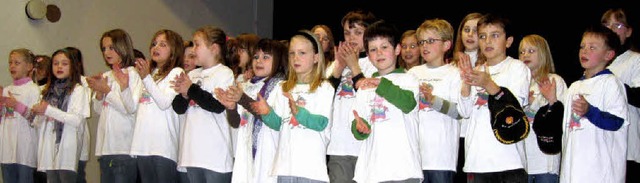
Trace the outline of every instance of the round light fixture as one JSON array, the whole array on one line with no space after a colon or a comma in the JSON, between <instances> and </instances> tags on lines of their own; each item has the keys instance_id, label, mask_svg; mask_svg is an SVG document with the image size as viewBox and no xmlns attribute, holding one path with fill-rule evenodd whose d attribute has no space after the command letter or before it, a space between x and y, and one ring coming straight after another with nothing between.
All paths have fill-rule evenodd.
<instances>
[{"instance_id":1,"label":"round light fixture","mask_svg":"<svg viewBox=\"0 0 640 183\"><path fill-rule=\"evenodd\" d=\"M61 17L61 11L58 6L51 4L49 5L47 5L46 10L47 8L46 14L46 18L51 22L58 22Z\"/></svg>"},{"instance_id":2,"label":"round light fixture","mask_svg":"<svg viewBox=\"0 0 640 183\"><path fill-rule=\"evenodd\" d=\"M26 5L25 10L27 15L30 19L37 20L44 18L46 14L47 10L47 8L44 2L40 0L29 0Z\"/></svg>"}]
</instances>

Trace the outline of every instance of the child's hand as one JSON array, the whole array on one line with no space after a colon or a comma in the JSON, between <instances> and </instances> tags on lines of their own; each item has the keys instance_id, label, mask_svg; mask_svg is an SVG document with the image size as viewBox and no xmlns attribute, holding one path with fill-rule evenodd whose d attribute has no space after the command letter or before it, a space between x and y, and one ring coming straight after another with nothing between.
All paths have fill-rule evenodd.
<instances>
[{"instance_id":1,"label":"child's hand","mask_svg":"<svg viewBox=\"0 0 640 183\"><path fill-rule=\"evenodd\" d=\"M486 64L482 67L484 67L484 71L474 70L468 75L471 87L472 86L477 86L485 89L490 95L494 95L498 93L500 89L498 85L492 80L490 74L489 69L486 65Z\"/></svg>"},{"instance_id":2,"label":"child's hand","mask_svg":"<svg viewBox=\"0 0 640 183\"><path fill-rule=\"evenodd\" d=\"M143 59L142 58L138 58L135 63L137 71L141 79L143 79L150 74L150 72L151 62Z\"/></svg>"},{"instance_id":3,"label":"child's hand","mask_svg":"<svg viewBox=\"0 0 640 183\"><path fill-rule=\"evenodd\" d=\"M249 81L254 75L254 73L252 69L251 68L247 68L244 72L243 75L244 79L243 77L244 81Z\"/></svg>"},{"instance_id":4,"label":"child's hand","mask_svg":"<svg viewBox=\"0 0 640 183\"><path fill-rule=\"evenodd\" d=\"M556 83L555 78L552 78L551 81L547 78L540 82L538 82L538 83L540 91L544 98L551 104L555 103L557 101L556 90Z\"/></svg>"},{"instance_id":5,"label":"child's hand","mask_svg":"<svg viewBox=\"0 0 640 183\"><path fill-rule=\"evenodd\" d=\"M356 122L356 127L357 131L364 134L368 134L371 133L370 128L369 128L358 114L356 110L353 110L353 112Z\"/></svg>"},{"instance_id":6,"label":"child's hand","mask_svg":"<svg viewBox=\"0 0 640 183\"><path fill-rule=\"evenodd\" d=\"M572 101L572 111L577 115L581 117L588 112L589 103L586 100L583 95L580 94L578 98Z\"/></svg>"},{"instance_id":7,"label":"child's hand","mask_svg":"<svg viewBox=\"0 0 640 183\"><path fill-rule=\"evenodd\" d=\"M340 42L338 50L336 58L341 59L343 60L347 67L348 67L355 73L359 73L360 70L358 62L358 55L359 51L356 47L344 42Z\"/></svg>"},{"instance_id":8,"label":"child's hand","mask_svg":"<svg viewBox=\"0 0 640 183\"><path fill-rule=\"evenodd\" d=\"M334 62L334 68L332 72L332 75L336 78L340 78L344 69L346 68L346 64L343 58L341 57L336 57L336 59ZM337 47L334 47L334 51L335 49L337 53Z\"/></svg>"},{"instance_id":9,"label":"child's hand","mask_svg":"<svg viewBox=\"0 0 640 183\"><path fill-rule=\"evenodd\" d=\"M192 84L192 82L188 76L188 75L184 73L181 73L175 77L174 80L170 81L171 86L176 92L181 94L182 96L186 98L187 96L188 90Z\"/></svg>"},{"instance_id":10,"label":"child's hand","mask_svg":"<svg viewBox=\"0 0 640 183\"><path fill-rule=\"evenodd\" d=\"M289 102L289 106L291 110L291 112L294 116L297 115L298 111L297 105L295 100L293 98L291 94L287 92L286 93L285 91L284 96L288 98Z\"/></svg>"},{"instance_id":11,"label":"child's hand","mask_svg":"<svg viewBox=\"0 0 640 183\"><path fill-rule=\"evenodd\" d=\"M102 73L98 73L98 74L88 77L87 78L87 82L90 88L94 91L105 94L110 92L111 88L109 87L107 83L107 79L102 76Z\"/></svg>"},{"instance_id":12,"label":"child's hand","mask_svg":"<svg viewBox=\"0 0 640 183\"><path fill-rule=\"evenodd\" d=\"M356 84L356 88L361 89L377 88L380 82L380 79L378 78L364 78L359 80L358 80Z\"/></svg>"},{"instance_id":13,"label":"child's hand","mask_svg":"<svg viewBox=\"0 0 640 183\"><path fill-rule=\"evenodd\" d=\"M236 84L238 85L234 85L230 86L228 90L227 91L228 98L234 102L238 103L244 93L242 88L240 84Z\"/></svg>"},{"instance_id":14,"label":"child's hand","mask_svg":"<svg viewBox=\"0 0 640 183\"><path fill-rule=\"evenodd\" d=\"M236 102L235 102L229 98L228 91L226 91L220 88L217 88L213 90L218 100L226 109L231 110L235 109L236 107Z\"/></svg>"},{"instance_id":15,"label":"child's hand","mask_svg":"<svg viewBox=\"0 0 640 183\"><path fill-rule=\"evenodd\" d=\"M433 87L426 83L421 83L419 90L420 92L423 96L429 103L433 103L433 98L434 98L432 93L433 89Z\"/></svg>"},{"instance_id":16,"label":"child's hand","mask_svg":"<svg viewBox=\"0 0 640 183\"><path fill-rule=\"evenodd\" d=\"M122 71L121 67L117 64L113 66L113 72L115 79L120 86L121 91L122 91L127 88L128 88L129 80L129 75L128 71Z\"/></svg>"},{"instance_id":17,"label":"child's hand","mask_svg":"<svg viewBox=\"0 0 640 183\"><path fill-rule=\"evenodd\" d=\"M17 101L11 92L8 92L8 95L10 96L2 96L3 99L2 99L5 106L6 107L11 108L15 108L18 102Z\"/></svg>"},{"instance_id":18,"label":"child's hand","mask_svg":"<svg viewBox=\"0 0 640 183\"><path fill-rule=\"evenodd\" d=\"M49 105L48 102L47 102L43 100L39 103L35 105L31 108L31 112L34 114L39 115L44 115L46 110Z\"/></svg>"},{"instance_id":19,"label":"child's hand","mask_svg":"<svg viewBox=\"0 0 640 183\"><path fill-rule=\"evenodd\" d=\"M258 100L255 102L253 102L250 104L253 111L260 115L264 115L269 114L270 110L268 105L262 96L263 95L258 95Z\"/></svg>"}]
</instances>

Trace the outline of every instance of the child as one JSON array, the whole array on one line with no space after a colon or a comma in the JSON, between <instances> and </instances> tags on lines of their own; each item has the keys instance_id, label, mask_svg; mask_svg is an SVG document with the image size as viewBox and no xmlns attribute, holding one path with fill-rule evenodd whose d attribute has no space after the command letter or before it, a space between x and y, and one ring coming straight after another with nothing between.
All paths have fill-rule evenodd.
<instances>
[{"instance_id":1,"label":"child","mask_svg":"<svg viewBox=\"0 0 640 183\"><path fill-rule=\"evenodd\" d=\"M471 67L475 67L479 56L477 51L479 50L477 32L477 21L481 18L482 14L475 12L473 12L466 15L461 21L457 30L457 34L455 36L455 42L453 50L454 56L452 63L453 65L457 65L458 60L466 59L471 63ZM458 148L458 154L455 179L455 182L462 183L466 183L467 176L463 169L465 158L465 142L466 130L470 120L467 118L458 119L460 127L460 136Z\"/></svg>"},{"instance_id":2,"label":"child","mask_svg":"<svg viewBox=\"0 0 640 183\"><path fill-rule=\"evenodd\" d=\"M615 57L617 48L621 45L615 33L603 26L591 27L584 32L580 46L579 58L581 66L585 69L583 77L579 80L571 84L561 102L565 104L563 119L563 129L562 160L560 174L560 182L625 182L625 164L627 148L627 131L629 126L626 96L623 84L606 67Z\"/></svg>"},{"instance_id":3,"label":"child","mask_svg":"<svg viewBox=\"0 0 640 183\"><path fill-rule=\"evenodd\" d=\"M354 118L351 129L355 138L363 141L358 157L353 180L357 182L420 182L423 178L420 165L420 155L418 139L418 112L417 108L418 82L414 76L405 73L403 69L396 68L397 58L400 52L400 45L398 38L398 33L394 26L383 21L379 21L368 27L364 33L364 47L370 60L378 70L371 78L362 79L356 83L358 90L353 112Z\"/></svg>"},{"instance_id":4,"label":"child","mask_svg":"<svg viewBox=\"0 0 640 183\"><path fill-rule=\"evenodd\" d=\"M36 62L35 64L34 73L32 76L33 80L40 86L43 87L47 83L48 79L47 77L51 69L50 66L51 59L49 56L45 55L36 55L35 58Z\"/></svg>"},{"instance_id":5,"label":"child","mask_svg":"<svg viewBox=\"0 0 640 183\"><path fill-rule=\"evenodd\" d=\"M178 178L177 168L179 123L178 116L171 108L171 103L173 99L177 94L170 86L170 80L183 73L182 64L182 59L184 50L183 41L180 35L170 30L162 29L155 33L150 46L151 62L140 59L136 61L136 70L143 83L143 87L139 88L127 87L125 80L119 80L119 82L124 83L125 90L122 97L129 99L138 97L131 96L132 93L139 93L139 100L137 101L126 100L130 106L136 106L136 119L131 147L131 155L137 156L137 164L142 183L153 182L177 182ZM115 76L119 79L129 77L123 77Z\"/></svg>"},{"instance_id":6,"label":"child","mask_svg":"<svg viewBox=\"0 0 640 183\"><path fill-rule=\"evenodd\" d=\"M530 83L529 101L529 105L525 106L524 110L527 115L530 123L540 119L535 119L536 113L544 113L547 111L540 108L548 104L553 104L563 94L567 87L562 77L555 74L554 63L547 41L542 37L535 34L525 36L520 42L519 50L519 60L523 61L531 71L532 79ZM530 129L530 133L524 141L527 161L526 171L529 175L528 180L535 183L557 183L559 180L558 173L559 175L560 153L551 154L541 151L538 145L536 133ZM554 82L557 86L553 95L545 95L540 88L539 84L545 82ZM556 141L561 139L552 139ZM546 123L550 121L543 121Z\"/></svg>"},{"instance_id":7,"label":"child","mask_svg":"<svg viewBox=\"0 0 640 183\"><path fill-rule=\"evenodd\" d=\"M277 40L262 39L258 42L255 54L252 61L252 69L255 75L252 79L241 84L244 92L239 89L234 92L225 92L235 96L230 98L234 103L232 107L235 107L235 102L240 104L237 109L231 110L227 110L228 116L236 116L229 121L234 127L239 128L238 133L238 141L235 159L232 182L277 182L277 177L270 174L278 145L279 137L279 132L266 126L260 117L254 117L256 113L251 110L250 104L258 99L258 95L268 100L273 89L277 89L277 84L284 79L285 71L287 66L288 48ZM220 92L219 98L225 98L224 92Z\"/></svg>"},{"instance_id":8,"label":"child","mask_svg":"<svg viewBox=\"0 0 640 183\"><path fill-rule=\"evenodd\" d=\"M252 104L252 110L261 115L264 124L273 130L280 131L280 137L273 167L273 174L277 176L277 182L329 182L326 163L326 148L329 141L329 130L331 107L332 102L327 102L333 95L334 89L324 78L324 61L322 48L319 42L310 31L304 30L295 34L290 40L288 74L286 80L278 84L277 88L272 91L268 100L259 95L258 100Z\"/></svg>"},{"instance_id":9,"label":"child","mask_svg":"<svg viewBox=\"0 0 640 183\"><path fill-rule=\"evenodd\" d=\"M195 183L204 182L208 183L215 182L231 182L233 163L232 144L229 125L224 111L225 107L213 95L214 89L219 88L226 89L233 84L234 78L233 71L224 65L226 52L226 34L221 28L210 26L205 26L196 30L193 35L194 51L197 56L196 64L201 67L189 72L188 76L184 74L179 75L174 82L174 90L179 93L173 100L173 109L179 114L186 114L184 127L180 133L180 140L179 167L186 167L189 180Z\"/></svg>"},{"instance_id":10,"label":"child","mask_svg":"<svg viewBox=\"0 0 640 183\"><path fill-rule=\"evenodd\" d=\"M38 140L36 127L32 124L34 116L28 108L36 104L40 99L40 90L37 84L35 84L29 75L32 71L34 66L35 57L30 50L23 48L15 49L10 52L8 61L9 71L13 80L12 84L4 88L0 102L5 111L0 122L0 163L3 175L3 182L7 183L30 182L34 182L34 175L37 164L37 144Z\"/></svg>"},{"instance_id":11,"label":"child","mask_svg":"<svg viewBox=\"0 0 640 183\"><path fill-rule=\"evenodd\" d=\"M413 67L422 64L422 59L420 56L420 50L418 46L418 40L416 36L416 30L407 30L402 34L401 41L401 51L399 60L399 66L407 71Z\"/></svg>"},{"instance_id":12,"label":"child","mask_svg":"<svg viewBox=\"0 0 640 183\"><path fill-rule=\"evenodd\" d=\"M602 16L601 23L616 33L621 40L622 50L616 52L618 55L610 64L607 68L620 80L625 84L625 87L640 87L640 53L634 51L632 35L632 28L630 24L633 17L622 8L614 8L606 11ZM640 113L640 109L631 105L627 105L628 113L629 129L628 136L627 159L627 172L640 172L640 133L639 129ZM627 182L640 182L640 176L636 173L627 173ZM639 97L639 95L630 95L633 93L627 91L628 102L630 102Z\"/></svg>"},{"instance_id":13,"label":"child","mask_svg":"<svg viewBox=\"0 0 640 183\"><path fill-rule=\"evenodd\" d=\"M134 53L132 43L129 34L121 29L114 29L104 33L100 39L99 45L101 49L103 58L106 64L111 70L87 78L87 83L94 93L92 102L95 112L100 115L97 128L95 154L98 158L100 165L100 178L101 182L126 182L130 183L135 182L138 172L136 161L130 154L131 143L135 121L135 108L125 105L124 100L130 100L137 101L137 99L130 99L124 98L121 91L125 89L116 77L129 73L127 82L130 87L140 87L140 80L133 66L134 62Z\"/></svg>"},{"instance_id":14,"label":"child","mask_svg":"<svg viewBox=\"0 0 640 183\"><path fill-rule=\"evenodd\" d=\"M185 50L184 51L184 55L183 60L184 58L183 67L184 71L187 73L188 73L198 67L195 62L196 62L196 55L194 49L194 45L192 41L185 41L184 46Z\"/></svg>"},{"instance_id":15,"label":"child","mask_svg":"<svg viewBox=\"0 0 640 183\"><path fill-rule=\"evenodd\" d=\"M413 74L419 81L420 90L419 103L419 116L420 120L419 133L420 152L422 161L421 165L425 183L438 182L449 183L453 183L456 167L459 135L458 114L456 107L459 95L455 92L450 91L460 91L460 80L458 67L445 63L450 54L453 43L453 27L446 20L440 19L431 19L423 22L417 30L417 36L419 39L421 57L425 60L425 64L414 67L407 72Z\"/></svg>"},{"instance_id":16,"label":"child","mask_svg":"<svg viewBox=\"0 0 640 183\"><path fill-rule=\"evenodd\" d=\"M255 46L260 39L258 35L251 33L243 33L232 39L235 41L230 41L227 45L228 50L227 54L227 60L229 60L229 64L234 73L235 78L238 82L242 82L252 77L251 69L247 67L252 59L254 53ZM223 65L227 65L227 63L223 63Z\"/></svg>"},{"instance_id":17,"label":"child","mask_svg":"<svg viewBox=\"0 0 640 183\"><path fill-rule=\"evenodd\" d=\"M331 30L327 25L319 24L314 26L311 30L314 34L319 40L321 44L324 51L325 63L325 67L329 67L333 62L335 58L335 45L334 38L333 34ZM326 72L330 74L331 71Z\"/></svg>"},{"instance_id":18,"label":"child","mask_svg":"<svg viewBox=\"0 0 640 183\"><path fill-rule=\"evenodd\" d=\"M486 58L486 63L477 66L473 71L469 60L458 60L463 82L461 96L458 105L462 117L470 117L465 140L465 161L464 170L467 174L469 182L527 182L527 174L524 169L525 163L525 157L523 143L518 138L508 143L503 142L503 137L493 131L494 123L488 101L493 101L498 105L510 105L519 110L526 104L529 92L530 72L524 63L506 55L506 50L511 46L513 39L510 33L510 23L506 18L490 14L486 14L478 20L478 37L481 54ZM517 123L527 128L518 129L526 132L529 126L521 120L523 116L513 116Z\"/></svg>"},{"instance_id":19,"label":"child","mask_svg":"<svg viewBox=\"0 0 640 183\"><path fill-rule=\"evenodd\" d=\"M329 155L329 160L327 165L329 169L330 182L352 182L355 166L360 149L361 141L356 140L350 131L351 123L353 116L351 112L352 106L355 101L355 81L364 77L371 77L372 74L377 71L366 56L363 41L363 35L366 28L375 21L375 16L370 12L355 10L347 13L342 19L341 23L343 30L345 41L340 43L336 51L336 60L330 66L331 73L328 72L329 80L336 89L333 100L333 111L331 117L332 121L330 142L327 149L327 155Z\"/></svg>"},{"instance_id":20,"label":"child","mask_svg":"<svg viewBox=\"0 0 640 183\"><path fill-rule=\"evenodd\" d=\"M80 155L77 170L77 183L86 183L86 170L85 172L86 165L89 160L90 146L90 132L89 128L88 123L82 123L82 126L79 127L79 129L83 129L82 140L79 142L81 147ZM93 92L89 86L87 82L87 77L85 77L84 68L83 58L82 53L78 48L74 47L67 47L63 48L72 52L77 53L78 61L79 66L76 66L79 68L81 85L85 88L87 95L85 95L90 103L91 99L91 95Z\"/></svg>"},{"instance_id":21,"label":"child","mask_svg":"<svg viewBox=\"0 0 640 183\"><path fill-rule=\"evenodd\" d=\"M38 155L38 171L46 171L48 182L75 182L77 178L77 165L82 149L82 142L84 138L84 131L86 120L90 114L89 102L90 100L89 93L81 83L82 64L80 64L80 54L79 50L62 49L55 51L52 57L50 79L42 93L42 101L31 108L33 113L39 115L35 120L39 128Z\"/></svg>"}]
</instances>

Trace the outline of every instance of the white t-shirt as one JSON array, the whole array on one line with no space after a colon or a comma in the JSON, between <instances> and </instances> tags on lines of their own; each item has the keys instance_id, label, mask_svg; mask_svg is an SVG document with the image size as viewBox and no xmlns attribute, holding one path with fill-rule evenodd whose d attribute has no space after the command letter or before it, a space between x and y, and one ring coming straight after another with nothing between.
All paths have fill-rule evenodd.
<instances>
[{"instance_id":1,"label":"white t-shirt","mask_svg":"<svg viewBox=\"0 0 640 183\"><path fill-rule=\"evenodd\" d=\"M360 117L366 120L371 126L371 133L362 143L355 170L353 180L361 183L405 180L408 179L423 179L418 138L418 109L417 104L407 115L397 107L389 102L384 98L375 93L375 89L359 89L356 95L356 102L353 109L357 111ZM410 91L413 95L415 101L418 102L418 81L414 76L404 73L390 73L382 77L389 80L402 89Z\"/></svg>"},{"instance_id":2,"label":"white t-shirt","mask_svg":"<svg viewBox=\"0 0 640 183\"><path fill-rule=\"evenodd\" d=\"M466 135L466 131L468 127L467 127L469 123L469 118L463 118L459 120L458 120L460 124L460 137L464 138ZM472 68L475 67L478 57L478 50L474 50L476 51L465 51L464 53L468 55L469 55Z\"/></svg>"},{"instance_id":3,"label":"white t-shirt","mask_svg":"<svg viewBox=\"0 0 640 183\"><path fill-rule=\"evenodd\" d=\"M178 167L197 167L221 173L231 172L233 168L233 150L230 131L230 126L226 117L226 112L224 111L218 114L201 108L195 101L190 101L189 106L186 112L184 128L181 132L180 145L181 143L180 155ZM232 70L222 64L218 64L207 69L199 68L192 70L189 74L191 81L199 85L202 90L211 92L214 97L213 91L217 88L228 89L229 86L233 85L234 79Z\"/></svg>"},{"instance_id":4,"label":"white t-shirt","mask_svg":"<svg viewBox=\"0 0 640 183\"><path fill-rule=\"evenodd\" d=\"M36 168L37 164L37 149L38 137L36 127L31 125L31 122L26 119L20 114L12 108L5 108L5 112L0 123L0 158L2 164L18 164ZM31 81L17 86L12 84L4 88L2 96L9 96L9 91L14 96L16 100L28 107L30 107L38 103L40 99L40 93L39 86Z\"/></svg>"},{"instance_id":5,"label":"white t-shirt","mask_svg":"<svg viewBox=\"0 0 640 183\"><path fill-rule=\"evenodd\" d=\"M355 84L352 80L353 75L351 70L347 67L343 71L340 79L341 81L337 88L334 96L332 117L333 121L331 129L331 141L328 147L327 154L329 155L346 156L344 155L353 156L358 156L359 150L361 145L361 141L356 140L351 132L351 123L354 118L351 110L355 101L355 92L354 88ZM369 77L378 70L373 66L368 57L358 59L358 62L364 77ZM332 62L330 69L335 67L336 62Z\"/></svg>"},{"instance_id":6,"label":"white t-shirt","mask_svg":"<svg viewBox=\"0 0 640 183\"><path fill-rule=\"evenodd\" d=\"M617 57L608 67L620 81L632 87L640 87L640 53L628 50ZM640 164L640 109L628 104L628 116L629 126L628 139L627 156L627 160L634 161Z\"/></svg>"},{"instance_id":7,"label":"white t-shirt","mask_svg":"<svg viewBox=\"0 0 640 183\"><path fill-rule=\"evenodd\" d=\"M523 109L529 119L530 125L529 133L524 142L527 161L527 165L526 170L528 174L542 174L546 173L557 174L559 173L560 157L560 153L553 155L546 154L540 150L537 141L537 137L532 127L533 127L534 118L540 107L548 104L548 102L541 93L538 84L533 79L530 84L530 89L533 93L533 101L529 101L529 105ZM549 81L555 78L556 86L556 94L558 101L562 100L562 97L567 89L567 86L563 78L556 74L550 73L548 76Z\"/></svg>"},{"instance_id":8,"label":"white t-shirt","mask_svg":"<svg viewBox=\"0 0 640 183\"><path fill-rule=\"evenodd\" d=\"M627 142L627 132L629 127L626 95L623 84L612 74L600 74L591 78L575 81L569 88L562 99L562 101L565 106L563 118L563 132L562 159L560 175L560 182L566 183L591 182L614 182L621 183L625 182ZM588 103L603 112L609 113L625 120L621 128L616 131L608 131L595 126L586 116L579 119L579 127L571 127L572 112L571 104L573 100L577 98L579 94L584 96Z\"/></svg>"},{"instance_id":9,"label":"white t-shirt","mask_svg":"<svg viewBox=\"0 0 640 183\"><path fill-rule=\"evenodd\" d=\"M252 182L259 183L273 183L277 182L277 177L271 174L279 140L279 132L272 129L262 123L258 134L254 134L255 117L246 109L242 106L238 105L238 112L241 118L241 122L238 130L238 143L236 147L234 167L233 166L232 182L237 183L247 183ZM261 89L265 84L263 79L255 83L248 81L242 84L245 94L256 100ZM253 139L255 138L257 145L254 159L253 155ZM275 84L273 90L279 89Z\"/></svg>"},{"instance_id":10,"label":"white t-shirt","mask_svg":"<svg viewBox=\"0 0 640 183\"><path fill-rule=\"evenodd\" d=\"M522 141L512 144L503 144L498 141L494 135L490 121L490 112L488 108L488 95L485 90L479 87L471 87L471 92L469 97L460 97L460 101L458 106L461 115L470 117L465 140L465 164L463 169L465 172L482 173L498 172L517 169L524 168L526 162L524 149ZM529 69L523 62L508 56L506 59L493 66L487 66L490 72L491 78L497 85L508 89L517 99L521 106L527 104L530 82L531 78ZM484 67L476 67L480 70L484 71Z\"/></svg>"},{"instance_id":11,"label":"white t-shirt","mask_svg":"<svg viewBox=\"0 0 640 183\"><path fill-rule=\"evenodd\" d=\"M135 121L136 107L126 106L126 103L137 102L140 96L139 90L134 90L135 94L127 94L131 97L124 98L123 94L131 91L127 90L121 91L120 86L115 79L112 71L108 71L101 75L107 79L107 83L111 90L102 100L97 100L96 96L93 97L93 109L99 116L96 138L95 156L108 155L129 155L131 146ZM128 67L123 71L129 74L129 88L140 88L142 84L141 80L134 67Z\"/></svg>"},{"instance_id":12,"label":"white t-shirt","mask_svg":"<svg viewBox=\"0 0 640 183\"><path fill-rule=\"evenodd\" d=\"M445 170L456 171L458 155L459 129L459 125L456 119L432 109L421 94L419 94L419 111L418 111L420 122L418 123L420 148L423 170ZM421 85L424 83L432 86L433 89L432 94L441 98L447 101L457 103L460 95L459 93L461 84L460 73L457 67L447 64L434 68L430 68L425 64L411 68L408 72L416 77Z\"/></svg>"},{"instance_id":13,"label":"white t-shirt","mask_svg":"<svg viewBox=\"0 0 640 183\"><path fill-rule=\"evenodd\" d=\"M70 96L68 105L66 111L62 111L54 106L49 105L46 110L44 116L38 115L35 120L39 127L38 162L38 171L55 170L65 170L76 171L78 162L82 151L82 143L84 139L84 129L88 117L90 117L89 99L90 93L87 93L86 88L77 84ZM60 142L56 145L56 135L55 126L56 120L64 123L64 125Z\"/></svg>"},{"instance_id":14,"label":"white t-shirt","mask_svg":"<svg viewBox=\"0 0 640 183\"><path fill-rule=\"evenodd\" d=\"M289 92L299 107L304 107L310 114L319 115L328 118L328 123L325 129L320 132L310 129L301 124L295 126L289 122L292 116L289 105L289 99L283 95L282 84L284 81L278 84L267 99L267 103L273 108L273 112L282 118L280 129L280 135L277 153L273 167L273 175L301 177L319 181L329 182L329 178L326 163L326 152L330 134L332 102L329 99L333 97L334 89L329 82L324 82L317 88L315 92L311 93L309 84L298 84Z\"/></svg>"},{"instance_id":15,"label":"white t-shirt","mask_svg":"<svg viewBox=\"0 0 640 183\"><path fill-rule=\"evenodd\" d=\"M182 68L175 67L171 70L167 76L159 81L154 81L152 76L159 71L155 68L153 72L142 79L144 85L138 90L142 90L138 102L135 126L131 146L131 155L146 156L160 156L171 160L177 162L178 156L179 124L179 119L177 114L172 107L172 102L174 98L178 94L171 86L170 81L180 74L184 72ZM130 86L127 90L136 90Z\"/></svg>"}]
</instances>

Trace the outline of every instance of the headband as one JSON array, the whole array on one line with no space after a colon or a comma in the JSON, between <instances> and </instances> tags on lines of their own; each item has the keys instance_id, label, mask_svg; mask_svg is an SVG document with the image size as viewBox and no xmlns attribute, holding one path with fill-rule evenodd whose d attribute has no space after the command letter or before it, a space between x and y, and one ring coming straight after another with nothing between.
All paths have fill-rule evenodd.
<instances>
[{"instance_id":1,"label":"headband","mask_svg":"<svg viewBox=\"0 0 640 183\"><path fill-rule=\"evenodd\" d=\"M315 54L319 53L319 48L315 38L310 34L304 31L299 31L295 33L294 36L299 35L303 36L304 37L309 40L312 44L314 49L314 52Z\"/></svg>"}]
</instances>

